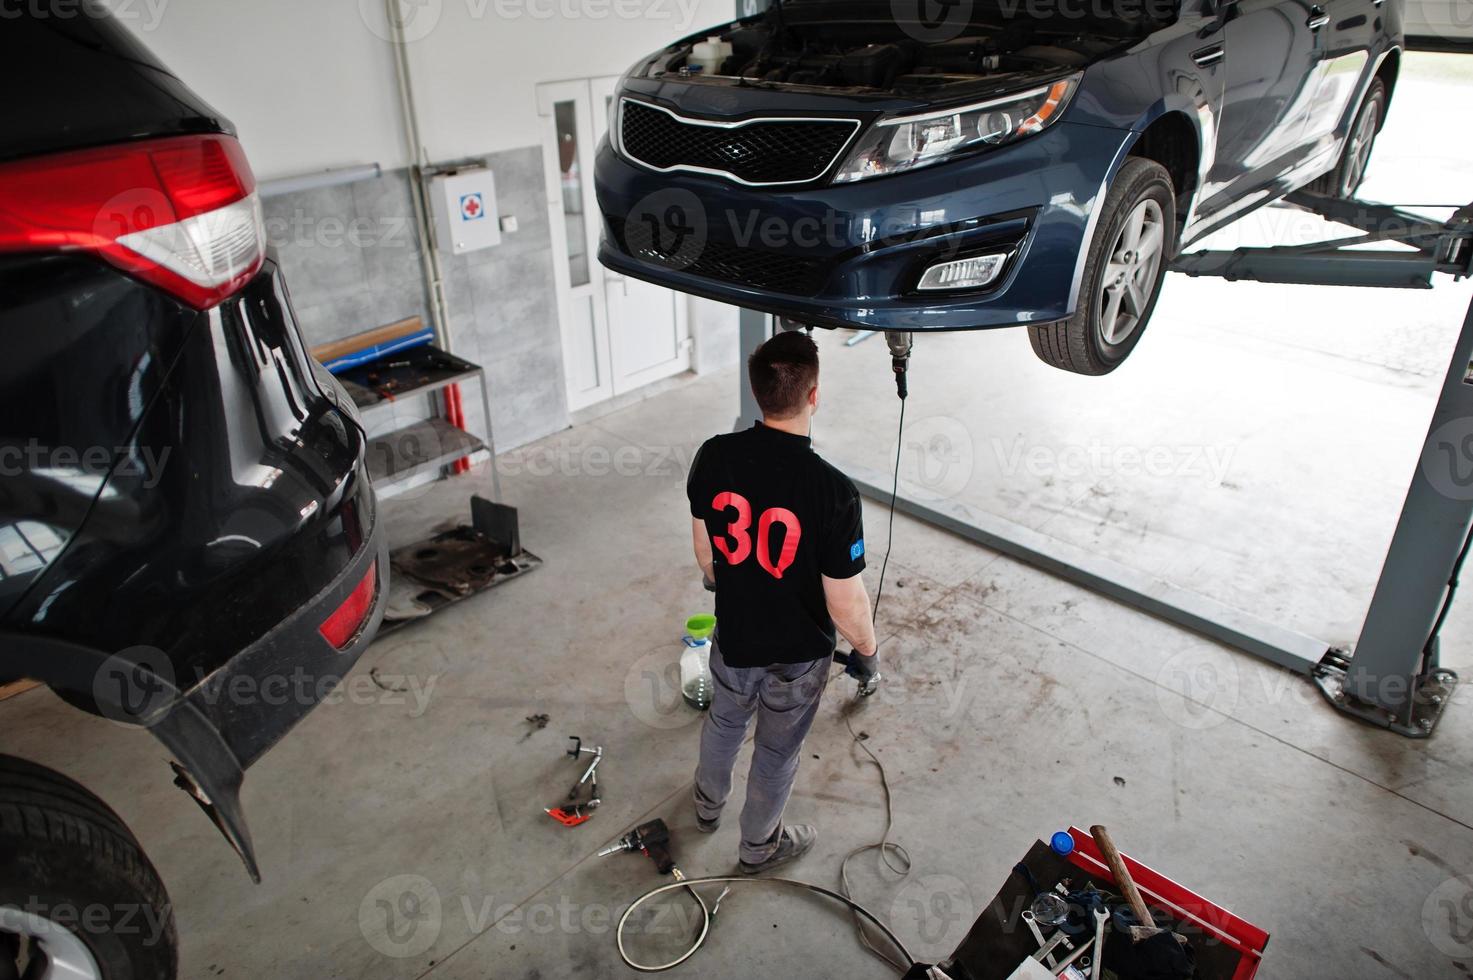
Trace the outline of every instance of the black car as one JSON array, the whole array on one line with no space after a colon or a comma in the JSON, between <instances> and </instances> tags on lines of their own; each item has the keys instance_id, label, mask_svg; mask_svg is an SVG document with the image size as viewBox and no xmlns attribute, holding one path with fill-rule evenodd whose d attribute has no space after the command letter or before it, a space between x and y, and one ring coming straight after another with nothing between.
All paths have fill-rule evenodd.
<instances>
[{"instance_id":1,"label":"black car","mask_svg":"<svg viewBox=\"0 0 1473 980\"><path fill-rule=\"evenodd\" d=\"M32 677L82 709L151 731L173 755L176 782L198 801L258 879L256 857L238 797L244 772L329 692L372 640L382 614L387 566L374 495L364 466L366 439L348 398L305 349L280 271L268 254L254 175L229 122L186 87L97 5L82 5L76 16L8 15L0 26L0 72L10 93L0 134L0 681ZM64 975L149 980L175 975L176 951L166 892L134 836L101 800L71 779L28 761L0 754L0 978ZM67 922L52 909L148 909L167 929L120 929L112 922Z\"/></svg>"}]
</instances>

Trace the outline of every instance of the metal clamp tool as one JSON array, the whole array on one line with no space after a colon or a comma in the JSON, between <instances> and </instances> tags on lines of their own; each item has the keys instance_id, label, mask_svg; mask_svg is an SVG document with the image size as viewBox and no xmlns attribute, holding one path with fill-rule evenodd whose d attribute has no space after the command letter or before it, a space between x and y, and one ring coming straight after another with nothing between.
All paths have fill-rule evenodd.
<instances>
[{"instance_id":1,"label":"metal clamp tool","mask_svg":"<svg viewBox=\"0 0 1473 980\"><path fill-rule=\"evenodd\" d=\"M567 796L567 802L554 808L545 808L546 813L566 827L578 826L591 818L595 809L601 804L597 781L597 769L604 755L603 746L588 748L583 746L579 736L569 736L573 743L567 754L575 760L584 754L592 755L593 759L579 780L574 783ZM576 802L585 783L589 785L589 799L580 803Z\"/></svg>"}]
</instances>

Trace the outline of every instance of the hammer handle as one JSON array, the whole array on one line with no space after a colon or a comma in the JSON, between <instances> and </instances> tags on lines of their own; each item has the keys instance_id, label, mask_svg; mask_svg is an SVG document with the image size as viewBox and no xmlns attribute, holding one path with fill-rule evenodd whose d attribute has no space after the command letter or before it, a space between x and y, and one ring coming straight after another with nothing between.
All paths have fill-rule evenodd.
<instances>
[{"instance_id":1,"label":"hammer handle","mask_svg":"<svg viewBox=\"0 0 1473 980\"><path fill-rule=\"evenodd\" d=\"M1155 921L1132 878L1124 861L1104 826L1097 825L1090 828L1090 832L1110 868L1113 877L1120 888L1139 925L1148 928L1154 927Z\"/></svg>"}]
</instances>

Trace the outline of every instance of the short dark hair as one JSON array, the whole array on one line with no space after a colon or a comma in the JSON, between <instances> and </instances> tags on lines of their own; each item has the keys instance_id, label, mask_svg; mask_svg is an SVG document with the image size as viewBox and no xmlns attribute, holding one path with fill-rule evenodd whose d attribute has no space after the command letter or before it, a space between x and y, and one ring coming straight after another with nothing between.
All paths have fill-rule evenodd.
<instances>
[{"instance_id":1,"label":"short dark hair","mask_svg":"<svg viewBox=\"0 0 1473 980\"><path fill-rule=\"evenodd\" d=\"M751 387L758 404L767 416L781 419L791 417L799 413L810 391L818 383L819 365L818 347L811 338L803 331L786 331L772 337L751 354L748 362Z\"/></svg>"}]
</instances>

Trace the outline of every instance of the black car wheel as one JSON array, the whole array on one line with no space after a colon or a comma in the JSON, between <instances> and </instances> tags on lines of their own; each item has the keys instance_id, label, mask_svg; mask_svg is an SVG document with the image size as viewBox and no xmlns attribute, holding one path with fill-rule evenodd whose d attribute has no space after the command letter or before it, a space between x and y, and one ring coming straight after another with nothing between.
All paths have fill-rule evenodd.
<instances>
[{"instance_id":1,"label":"black car wheel","mask_svg":"<svg viewBox=\"0 0 1473 980\"><path fill-rule=\"evenodd\" d=\"M1364 179L1374 147L1375 140L1385 119L1388 97L1384 82L1379 78L1372 81L1352 124L1339 161L1334 170L1310 184L1307 189L1314 193L1345 199L1354 197Z\"/></svg>"},{"instance_id":2,"label":"black car wheel","mask_svg":"<svg viewBox=\"0 0 1473 980\"><path fill-rule=\"evenodd\" d=\"M161 880L132 833L102 801L79 784L51 770L20 759L0 755L0 980L173 980L177 971L177 939L171 906Z\"/></svg>"},{"instance_id":3,"label":"black car wheel","mask_svg":"<svg viewBox=\"0 0 1473 980\"><path fill-rule=\"evenodd\" d=\"M1154 309L1165 272L1175 252L1176 234L1175 190L1169 173L1159 163L1141 158L1129 158L1122 167L1107 196L1090 245L1076 314L1066 320L1029 327L1029 338L1038 357L1055 368L1087 375L1105 375L1120 365L1139 340Z\"/></svg>"}]
</instances>

